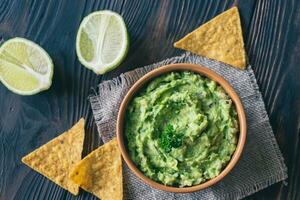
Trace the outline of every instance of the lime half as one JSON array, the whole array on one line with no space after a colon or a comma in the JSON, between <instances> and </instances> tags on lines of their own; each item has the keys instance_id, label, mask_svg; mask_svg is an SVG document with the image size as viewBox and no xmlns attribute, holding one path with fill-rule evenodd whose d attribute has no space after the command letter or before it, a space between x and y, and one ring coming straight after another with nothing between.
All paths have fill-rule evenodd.
<instances>
[{"instance_id":1,"label":"lime half","mask_svg":"<svg viewBox=\"0 0 300 200\"><path fill-rule=\"evenodd\" d=\"M126 26L123 19L120 15L116 13L111 11L106 10L104 11L99 11L92 13L84 18L80 26L77 34L76 43L76 51L80 62L86 67L92 70L97 74L103 74L113 69L118 66L125 57L127 53L128 47L128 36Z\"/></svg>"},{"instance_id":2,"label":"lime half","mask_svg":"<svg viewBox=\"0 0 300 200\"><path fill-rule=\"evenodd\" d=\"M45 50L35 43L26 39L22 38L14 38L5 42L0 48L0 79L3 84L10 90L15 93L23 95L31 95L47 89L51 86L53 71L53 64L51 59Z\"/></svg>"}]
</instances>

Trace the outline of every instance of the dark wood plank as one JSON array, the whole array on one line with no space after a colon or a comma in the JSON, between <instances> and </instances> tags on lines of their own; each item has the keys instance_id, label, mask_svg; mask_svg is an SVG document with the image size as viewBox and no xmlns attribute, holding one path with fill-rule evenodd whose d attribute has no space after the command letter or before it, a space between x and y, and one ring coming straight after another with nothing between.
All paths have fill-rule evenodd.
<instances>
[{"instance_id":1,"label":"dark wood plank","mask_svg":"<svg viewBox=\"0 0 300 200\"><path fill-rule=\"evenodd\" d=\"M19 36L28 38L38 43L45 48L53 59L55 66L53 82L50 90L37 95L24 97L13 94L1 85L0 92L1 112L6 114L0 118L1 141L0 164L0 199L53 199L66 199L72 197L68 193L38 174L21 164L20 160L22 156L48 141L70 127L76 121L81 117L87 118L86 133L86 152L97 146L99 141L95 125L92 120L89 103L86 97L89 95L91 86L98 83L99 78L89 70L82 67L77 60L75 52L75 38L78 27L82 17L91 11L92 6L88 7L84 1L69 2L61 1L32 1L28 2L24 1L0 1L0 8L7 11L0 14L2 20L0 27L1 36L6 39L12 37Z\"/></svg>"},{"instance_id":2,"label":"dark wood plank","mask_svg":"<svg viewBox=\"0 0 300 200\"><path fill-rule=\"evenodd\" d=\"M0 199L76 199L73 196L20 163L20 158L27 153L40 146L70 127L77 120L81 117L87 118L85 148L85 155L99 145L100 141L94 124L90 107L87 97L91 92L90 88L96 86L99 82L116 76L123 72L156 62L183 52L172 47L172 43L214 16L235 4L239 5L245 39L250 62L253 66L267 106L273 128L289 168L289 183L287 187L279 183L248 198L251 199L300 199L299 186L299 145L300 115L299 88L299 62L297 58L299 54L299 14L295 11L299 10L299 3L294 0L286 1L270 1L264 0L256 1L190 0L178 1L166 0L162 1L118 0L101 1L95 0L77 1L67 0L63 1L55 0L50 1L42 0L2 0L0 4L0 37L6 39L17 36L26 37L40 44L50 55L54 59L55 68L53 84L50 90L34 96L24 97L13 94L0 84L0 111L5 114L0 117ZM120 67L104 76L98 76L81 66L76 57L75 48L75 40L77 29L83 17L94 10L109 9L120 13L125 19L131 39L129 54ZM85 192L81 192L80 199L97 199L91 195Z\"/></svg>"},{"instance_id":3,"label":"dark wood plank","mask_svg":"<svg viewBox=\"0 0 300 200\"><path fill-rule=\"evenodd\" d=\"M300 187L299 170L300 158L299 153L300 148L299 144L300 122L300 85L298 80L300 76L300 61L298 58L300 55L300 43L298 35L300 34L299 14L300 2L291 0L292 1L258 1L255 8L251 23L247 42L247 46L250 63L253 65L257 80L263 95L274 132L287 164L289 177L287 187L280 183L254 195L254 199L300 199Z\"/></svg>"}]
</instances>

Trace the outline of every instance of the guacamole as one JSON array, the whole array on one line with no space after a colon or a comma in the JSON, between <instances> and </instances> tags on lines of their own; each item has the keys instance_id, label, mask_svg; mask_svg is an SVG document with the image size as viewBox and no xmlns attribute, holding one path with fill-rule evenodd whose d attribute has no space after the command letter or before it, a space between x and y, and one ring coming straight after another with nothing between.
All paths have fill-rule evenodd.
<instances>
[{"instance_id":1,"label":"guacamole","mask_svg":"<svg viewBox=\"0 0 300 200\"><path fill-rule=\"evenodd\" d=\"M158 182L168 185L180 187L190 186L199 184L217 176L228 163L236 148L238 136L238 128L237 113L231 99L222 88L214 81L195 73L187 71L173 72L165 74L151 81L132 99L127 108L125 122L125 133L128 146L129 154L136 166L148 177Z\"/></svg>"}]
</instances>

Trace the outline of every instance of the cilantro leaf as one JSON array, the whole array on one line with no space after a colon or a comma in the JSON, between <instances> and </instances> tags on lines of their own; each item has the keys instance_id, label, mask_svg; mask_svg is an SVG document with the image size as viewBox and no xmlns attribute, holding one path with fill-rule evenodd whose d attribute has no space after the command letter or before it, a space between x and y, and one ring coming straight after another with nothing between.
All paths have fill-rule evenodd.
<instances>
[{"instance_id":1,"label":"cilantro leaf","mask_svg":"<svg viewBox=\"0 0 300 200\"><path fill-rule=\"evenodd\" d=\"M181 146L182 144L182 137L184 136L175 133L174 127L170 124L169 123L160 135L159 140L159 144L162 149L167 153L169 153L172 149L173 148L177 148Z\"/></svg>"}]
</instances>

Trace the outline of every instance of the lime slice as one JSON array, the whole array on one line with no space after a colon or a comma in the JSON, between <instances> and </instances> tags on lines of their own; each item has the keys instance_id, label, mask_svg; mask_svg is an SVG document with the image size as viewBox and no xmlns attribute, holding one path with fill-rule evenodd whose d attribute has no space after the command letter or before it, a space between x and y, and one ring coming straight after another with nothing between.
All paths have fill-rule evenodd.
<instances>
[{"instance_id":1,"label":"lime slice","mask_svg":"<svg viewBox=\"0 0 300 200\"><path fill-rule=\"evenodd\" d=\"M126 27L123 18L118 14L114 12L105 10L106 11L99 11L92 13L84 18L80 26L77 34L76 43L76 51L80 62L86 67L92 70L97 74L103 74L113 69L118 66L125 57L127 53L128 49L128 36Z\"/></svg>"},{"instance_id":2,"label":"lime slice","mask_svg":"<svg viewBox=\"0 0 300 200\"><path fill-rule=\"evenodd\" d=\"M53 71L53 64L51 59L45 50L35 43L26 39L22 38L14 38L5 42L0 48L0 79L3 84L10 90L15 93L23 95L31 95L47 89L51 86Z\"/></svg>"}]
</instances>

